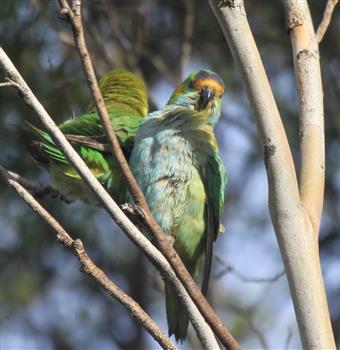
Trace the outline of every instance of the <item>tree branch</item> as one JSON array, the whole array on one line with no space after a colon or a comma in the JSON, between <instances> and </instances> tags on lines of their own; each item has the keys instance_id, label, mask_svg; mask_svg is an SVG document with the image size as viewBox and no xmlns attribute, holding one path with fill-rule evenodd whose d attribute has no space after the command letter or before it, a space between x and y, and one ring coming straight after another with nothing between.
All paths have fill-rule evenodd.
<instances>
[{"instance_id":1,"label":"tree branch","mask_svg":"<svg viewBox=\"0 0 340 350\"><path fill-rule=\"evenodd\" d=\"M148 258L162 274L173 286L188 312L189 317L204 348L209 349L217 349L218 346L211 330L200 313L183 286L179 281L168 262L155 246L139 231L120 209L98 181L75 150L71 146L63 134L34 95L13 64L0 46L0 66L4 71L7 77L13 81L22 99L34 112L36 116L57 145L84 181L98 198L101 204L111 217L132 241L145 253Z\"/></svg>"},{"instance_id":2,"label":"tree branch","mask_svg":"<svg viewBox=\"0 0 340 350\"><path fill-rule=\"evenodd\" d=\"M316 34L315 33L317 43L321 42L326 32L331 21L332 15L336 5L338 2L338 0L328 0L326 6L323 16L323 18L317 29Z\"/></svg>"},{"instance_id":3,"label":"tree branch","mask_svg":"<svg viewBox=\"0 0 340 350\"><path fill-rule=\"evenodd\" d=\"M324 139L324 121L323 98L319 57L318 45L316 41L312 22L307 3L303 0L298 2L291 0L283 0L287 23L291 38L295 71L296 81L299 98L299 117L300 131L299 133L301 154L300 189L301 201L307 211L312 222L315 235L318 235L323 205L325 170Z\"/></svg>"},{"instance_id":4,"label":"tree branch","mask_svg":"<svg viewBox=\"0 0 340 350\"><path fill-rule=\"evenodd\" d=\"M110 295L125 307L131 314L141 325L164 349L176 350L176 348L160 328L140 306L137 302L128 295L107 277L107 276L92 260L87 254L82 243L79 239L74 240L48 211L42 207L38 201L18 182L12 174L0 165L0 173L2 177L32 209L36 213L55 231L57 239L63 245L71 250L81 263L81 271L91 277Z\"/></svg>"},{"instance_id":5,"label":"tree branch","mask_svg":"<svg viewBox=\"0 0 340 350\"><path fill-rule=\"evenodd\" d=\"M302 195L305 190L301 191L301 197L305 198L302 205L291 153L279 113L258 51L247 20L243 0L208 0L220 24L235 60L242 74L253 111L261 143L264 149L264 158L267 171L269 194L269 207L272 221L277 237L287 276L295 310L301 338L304 349L331 349L335 348L319 259L318 244L310 216L303 205L309 203L308 194ZM322 150L316 149L319 163ZM318 176L310 173L312 179ZM301 4L301 1L295 1L294 4ZM321 128L317 135L320 137ZM319 104L323 100L318 99ZM307 156L304 161L306 164Z\"/></svg>"},{"instance_id":6,"label":"tree branch","mask_svg":"<svg viewBox=\"0 0 340 350\"><path fill-rule=\"evenodd\" d=\"M166 258L185 287L190 296L195 303L206 320L215 332L225 347L232 349L240 349L239 345L226 328L223 323L217 315L204 297L173 247L172 242L162 231L160 226L153 217L151 213L143 193L140 188L129 167L121 148L118 140L111 126L111 124L97 81L91 59L86 46L80 8L81 4L80 0L77 1L77 11L73 12L68 4L67 0L57 0L61 9L61 13L67 16L72 27L76 44L90 89L107 136L118 164L123 174L134 202L140 207L143 213L143 218L146 224L149 228L158 248Z\"/></svg>"},{"instance_id":7,"label":"tree branch","mask_svg":"<svg viewBox=\"0 0 340 350\"><path fill-rule=\"evenodd\" d=\"M224 267L221 271L214 275L214 278L218 279L228 273L231 273L237 278L243 282L248 283L272 283L277 281L282 277L285 275L285 270L281 271L282 272L277 273L271 277L251 277L247 276L234 268L233 266L229 264L220 256L216 254L214 254L214 256L219 263Z\"/></svg>"},{"instance_id":8,"label":"tree branch","mask_svg":"<svg viewBox=\"0 0 340 350\"><path fill-rule=\"evenodd\" d=\"M319 290L319 305L315 305L319 311L315 313L314 317L319 317L321 322L318 326L318 336L311 334L317 330L310 322L318 322L312 318L305 318L304 329L299 324L303 345L307 349L318 344L318 347L329 348L335 348L335 344L330 321L328 308L320 268L317 239L318 239L324 197L325 163L324 118L322 81L320 67L318 46L308 5L306 1L283 0L287 24L291 38L295 73L299 102L299 131L301 159L300 182L300 196L302 205L306 211L307 216L306 221L311 227L308 232L315 243L313 260L315 264L311 277L315 283L315 293Z\"/></svg>"},{"instance_id":9,"label":"tree branch","mask_svg":"<svg viewBox=\"0 0 340 350\"><path fill-rule=\"evenodd\" d=\"M10 171L8 171L9 176L10 175L11 179L17 182L22 186L29 190L32 195L36 198L42 198L49 195L53 198L56 198L68 204L72 203L72 201L67 198L61 193L56 189L49 185L45 185L41 183L36 182L29 180L14 172Z\"/></svg>"}]
</instances>

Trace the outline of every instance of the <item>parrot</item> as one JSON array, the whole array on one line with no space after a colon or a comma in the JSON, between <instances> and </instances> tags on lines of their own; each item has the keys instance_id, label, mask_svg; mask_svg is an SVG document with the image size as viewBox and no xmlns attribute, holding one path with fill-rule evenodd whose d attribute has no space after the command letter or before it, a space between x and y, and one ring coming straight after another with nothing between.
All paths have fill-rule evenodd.
<instances>
[{"instance_id":1,"label":"parrot","mask_svg":"<svg viewBox=\"0 0 340 350\"><path fill-rule=\"evenodd\" d=\"M175 90L167 103L161 110L151 113L144 119L137 132L129 163L131 169L146 198L152 214L166 235L172 236L174 248L179 255L190 274L195 278L200 260L205 256L201 292L207 294L211 265L213 244L223 227L220 223L224 205L224 193L227 179L225 167L219 154L217 141L214 132L214 128L220 117L224 84L221 78L211 70L199 70L191 73ZM165 302L169 336L174 335L177 342L185 341L189 322L188 316L179 299L169 284L165 283Z\"/></svg>"},{"instance_id":2,"label":"parrot","mask_svg":"<svg viewBox=\"0 0 340 350\"><path fill-rule=\"evenodd\" d=\"M99 181L114 199L121 204L126 199L126 189L123 177L106 140L100 118L92 104L85 114L79 117L65 121L59 125L60 129ZM148 113L148 95L144 81L136 75L128 71L112 69L100 79L99 84L112 125L125 155L128 159L132 150L134 137L139 126L144 118ZM69 200L80 200L97 205L98 203L95 197L63 154L48 133L27 122L23 128L24 141L29 152L36 162L50 173L52 185Z\"/></svg>"}]
</instances>

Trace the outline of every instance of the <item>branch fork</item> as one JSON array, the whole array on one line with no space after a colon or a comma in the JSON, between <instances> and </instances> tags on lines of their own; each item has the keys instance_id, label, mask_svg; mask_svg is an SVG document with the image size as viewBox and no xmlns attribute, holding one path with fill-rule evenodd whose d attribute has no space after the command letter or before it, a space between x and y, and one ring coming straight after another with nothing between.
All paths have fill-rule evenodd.
<instances>
[{"instance_id":1,"label":"branch fork","mask_svg":"<svg viewBox=\"0 0 340 350\"><path fill-rule=\"evenodd\" d=\"M253 111L260 140L264 150L264 157L267 173L269 192L269 207L271 217L285 267L302 343L305 350L328 349L335 349L334 341L320 264L317 241L323 204L324 182L324 151L323 98L318 48L307 2L303 0L283 0L292 45L296 79L299 96L299 110L301 162L300 179L298 184L294 163L284 127L257 48L246 17L243 0L232 0L222 3L218 0L208 0L219 22L235 60L243 76Z\"/></svg>"}]
</instances>

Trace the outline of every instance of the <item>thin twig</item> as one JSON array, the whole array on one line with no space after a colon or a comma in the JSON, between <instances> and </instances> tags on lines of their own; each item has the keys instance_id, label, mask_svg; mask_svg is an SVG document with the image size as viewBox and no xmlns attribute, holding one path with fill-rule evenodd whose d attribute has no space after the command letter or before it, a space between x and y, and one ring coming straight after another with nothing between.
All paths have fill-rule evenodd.
<instances>
[{"instance_id":1,"label":"thin twig","mask_svg":"<svg viewBox=\"0 0 340 350\"><path fill-rule=\"evenodd\" d=\"M74 43L72 35L65 31L60 29L61 28L56 25L56 23L43 7L43 2L39 0L30 0L30 1L36 9L38 12L38 16L44 20L56 33L58 37L61 42L68 46L74 47Z\"/></svg>"},{"instance_id":2,"label":"thin twig","mask_svg":"<svg viewBox=\"0 0 340 350\"><path fill-rule=\"evenodd\" d=\"M289 348L289 344L292 338L293 334L291 329L289 327L287 336L286 338L284 350L288 350Z\"/></svg>"},{"instance_id":3,"label":"thin twig","mask_svg":"<svg viewBox=\"0 0 340 350\"><path fill-rule=\"evenodd\" d=\"M271 277L249 277L245 275L237 270L231 265L226 262L223 258L216 254L214 254L214 256L219 263L224 267L221 271L214 275L214 278L218 279L228 273L231 273L236 277L243 282L250 283L272 283L278 281L281 277L285 275L285 270L282 271L278 273Z\"/></svg>"},{"instance_id":4,"label":"thin twig","mask_svg":"<svg viewBox=\"0 0 340 350\"><path fill-rule=\"evenodd\" d=\"M263 333L257 326L254 321L252 317L253 315L251 314L249 319L248 321L250 329L252 330L254 334L258 337L259 341L261 344L261 349L266 350L270 349L269 348L266 338Z\"/></svg>"},{"instance_id":5,"label":"thin twig","mask_svg":"<svg viewBox=\"0 0 340 350\"><path fill-rule=\"evenodd\" d=\"M338 0L328 0L326 6L323 16L322 20L318 27L315 36L316 36L316 40L319 44L321 42L326 32L331 21L332 15L336 5L338 2Z\"/></svg>"},{"instance_id":6,"label":"thin twig","mask_svg":"<svg viewBox=\"0 0 340 350\"><path fill-rule=\"evenodd\" d=\"M107 277L107 276L93 261L87 254L83 245L79 239L74 240L59 223L17 180L15 180L11 173L7 171L4 167L0 166L0 172L1 176L17 193L31 208L35 212L53 229L59 242L71 250L78 259L82 266L81 271L91 277L110 295L123 305L150 335L165 349L175 350L176 348L160 328L140 306L137 302L128 295Z\"/></svg>"},{"instance_id":7,"label":"thin twig","mask_svg":"<svg viewBox=\"0 0 340 350\"><path fill-rule=\"evenodd\" d=\"M79 52L89 87L106 133L112 147L112 151L123 174L132 197L136 205L140 206L144 214L143 218L153 236L157 246L166 258L185 287L191 297L208 323L210 325L225 347L232 349L240 349L239 345L226 328L221 320L214 311L201 292L173 247L172 243L163 232L160 226L153 217L146 201L145 197L131 171L123 153L118 140L112 128L109 118L96 78L92 62L88 51L86 45L83 26L81 16L81 10L74 14L66 0L58 0L62 14L66 15L70 22L72 27L77 48ZM81 1L78 1L80 7Z\"/></svg>"},{"instance_id":8,"label":"thin twig","mask_svg":"<svg viewBox=\"0 0 340 350\"><path fill-rule=\"evenodd\" d=\"M49 185L45 185L39 182L36 182L29 180L22 176L14 172L10 171L8 171L10 178L14 180L27 189L35 198L39 198L40 199L46 196L50 196L55 199L57 198L58 199L68 204L72 203L72 201L66 197L56 189Z\"/></svg>"},{"instance_id":9,"label":"thin twig","mask_svg":"<svg viewBox=\"0 0 340 350\"><path fill-rule=\"evenodd\" d=\"M0 83L0 87L11 87L16 86L11 82L2 82L4 83Z\"/></svg>"},{"instance_id":10,"label":"thin twig","mask_svg":"<svg viewBox=\"0 0 340 350\"><path fill-rule=\"evenodd\" d=\"M8 77L5 77L4 82L0 83L0 88L5 87L13 87L17 88L19 87L17 83L13 81Z\"/></svg>"}]
</instances>

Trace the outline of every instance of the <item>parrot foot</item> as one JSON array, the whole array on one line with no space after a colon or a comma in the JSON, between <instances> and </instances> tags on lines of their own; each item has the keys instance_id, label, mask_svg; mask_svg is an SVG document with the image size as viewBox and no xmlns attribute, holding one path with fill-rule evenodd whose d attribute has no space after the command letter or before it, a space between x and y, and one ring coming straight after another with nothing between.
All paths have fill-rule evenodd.
<instances>
[{"instance_id":1,"label":"parrot foot","mask_svg":"<svg viewBox=\"0 0 340 350\"><path fill-rule=\"evenodd\" d=\"M135 204L127 203L125 203L121 205L121 209L127 214L134 216L138 216L144 219L146 216L146 215L143 209L139 206Z\"/></svg>"},{"instance_id":2,"label":"parrot foot","mask_svg":"<svg viewBox=\"0 0 340 350\"><path fill-rule=\"evenodd\" d=\"M145 219L145 214L142 208L141 207L134 204L129 203L125 203L121 205L120 206L120 207L123 211L135 225L141 229L146 232L148 232L148 228L145 222L144 217Z\"/></svg>"}]
</instances>

